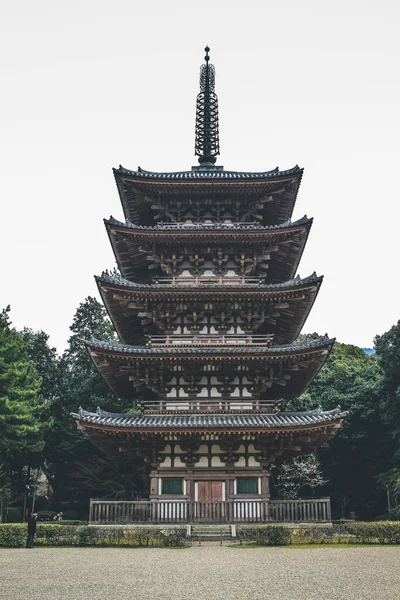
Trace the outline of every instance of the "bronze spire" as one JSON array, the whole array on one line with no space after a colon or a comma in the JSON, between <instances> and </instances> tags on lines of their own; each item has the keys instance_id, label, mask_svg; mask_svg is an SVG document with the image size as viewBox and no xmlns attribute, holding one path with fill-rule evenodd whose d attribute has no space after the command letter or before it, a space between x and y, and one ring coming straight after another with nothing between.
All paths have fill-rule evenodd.
<instances>
[{"instance_id":1,"label":"bronze spire","mask_svg":"<svg viewBox=\"0 0 400 600\"><path fill-rule=\"evenodd\" d=\"M206 46L205 64L201 65L200 72L200 92L197 97L196 106L195 148L195 155L199 157L198 160L201 166L211 166L215 164L217 155L219 155L219 134L218 111L218 99L215 90L215 69L213 65L209 63L210 58L209 55L210 48Z\"/></svg>"}]
</instances>

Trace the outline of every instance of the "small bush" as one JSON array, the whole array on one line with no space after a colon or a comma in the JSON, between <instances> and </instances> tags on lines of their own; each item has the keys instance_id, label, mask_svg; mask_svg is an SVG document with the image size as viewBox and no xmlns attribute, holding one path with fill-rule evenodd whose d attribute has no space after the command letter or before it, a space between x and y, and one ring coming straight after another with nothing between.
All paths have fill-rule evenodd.
<instances>
[{"instance_id":1,"label":"small bush","mask_svg":"<svg viewBox=\"0 0 400 600\"><path fill-rule=\"evenodd\" d=\"M10 524L0 524L0 547L6 547L10 548L19 547L24 547L26 543L27 533L27 528L26 524L21 523L15 524Z\"/></svg>"},{"instance_id":2,"label":"small bush","mask_svg":"<svg viewBox=\"0 0 400 600\"><path fill-rule=\"evenodd\" d=\"M14 507L10 507L6 512L6 519L7 523L21 523L22 519L22 510L19 508Z\"/></svg>"},{"instance_id":3,"label":"small bush","mask_svg":"<svg viewBox=\"0 0 400 600\"><path fill-rule=\"evenodd\" d=\"M241 544L244 542L247 543L255 543L262 546L276 546L287 545L291 543L291 530L286 527L277 526L269 525L271 526L247 527L239 527L237 530L237 537Z\"/></svg>"},{"instance_id":4,"label":"small bush","mask_svg":"<svg viewBox=\"0 0 400 600\"><path fill-rule=\"evenodd\" d=\"M37 523L36 543L39 545L60 546L76 544L76 527L66 526L56 523L47 524Z\"/></svg>"},{"instance_id":5,"label":"small bush","mask_svg":"<svg viewBox=\"0 0 400 600\"><path fill-rule=\"evenodd\" d=\"M317 544L332 543L332 539L334 535L333 528L317 527L312 527L301 531L303 535L308 544Z\"/></svg>"},{"instance_id":6,"label":"small bush","mask_svg":"<svg viewBox=\"0 0 400 600\"><path fill-rule=\"evenodd\" d=\"M357 543L371 543L392 544L400 544L400 522L380 521L382 522L359 522L347 523L345 526L347 532L353 541Z\"/></svg>"},{"instance_id":7,"label":"small bush","mask_svg":"<svg viewBox=\"0 0 400 600\"><path fill-rule=\"evenodd\" d=\"M183 547L186 543L186 531L183 529L165 529L160 532L161 533L163 546L170 547Z\"/></svg>"}]
</instances>

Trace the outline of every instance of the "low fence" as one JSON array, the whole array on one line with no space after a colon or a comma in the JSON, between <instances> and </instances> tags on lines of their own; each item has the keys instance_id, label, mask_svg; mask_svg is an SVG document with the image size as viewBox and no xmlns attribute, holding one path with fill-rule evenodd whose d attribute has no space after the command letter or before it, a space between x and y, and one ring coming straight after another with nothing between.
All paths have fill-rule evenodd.
<instances>
[{"instance_id":1,"label":"low fence","mask_svg":"<svg viewBox=\"0 0 400 600\"><path fill-rule=\"evenodd\" d=\"M331 519L330 498L307 500L272 500L268 501L256 500L238 500L219 502L161 501L121 501L91 500L89 519L91 523L123 523L154 524L168 523L172 524L201 522L206 523L274 523L296 522L329 523Z\"/></svg>"}]
</instances>

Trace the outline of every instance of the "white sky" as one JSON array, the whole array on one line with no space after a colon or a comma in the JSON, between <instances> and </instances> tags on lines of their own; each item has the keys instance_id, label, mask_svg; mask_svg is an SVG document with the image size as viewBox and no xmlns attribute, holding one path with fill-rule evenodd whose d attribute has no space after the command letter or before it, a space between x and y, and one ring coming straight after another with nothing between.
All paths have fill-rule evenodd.
<instances>
[{"instance_id":1,"label":"white sky","mask_svg":"<svg viewBox=\"0 0 400 600\"><path fill-rule=\"evenodd\" d=\"M164 171L189 169L194 163L194 121L199 69L207 43L216 72L216 90L219 96L221 156L218 163L232 170L269 170L278 165L282 170L298 164L306 169L293 217L313 216L315 220L299 272L303 277L315 270L326 279L304 330L330 334L345 342L371 347L374 334L386 331L400 318L398 260L399 185L397 179L400 161L399 4L393 0L340 0L328 4L319 0L194 2L187 0L154 1L48 0L0 2L0 138L1 264L0 307L11 304L13 325L42 329L51 335L51 342L61 351L65 346L75 308L88 295L97 294L93 276L114 265L114 257L101 219L110 215L123 217L111 168L119 165Z\"/></svg>"}]
</instances>

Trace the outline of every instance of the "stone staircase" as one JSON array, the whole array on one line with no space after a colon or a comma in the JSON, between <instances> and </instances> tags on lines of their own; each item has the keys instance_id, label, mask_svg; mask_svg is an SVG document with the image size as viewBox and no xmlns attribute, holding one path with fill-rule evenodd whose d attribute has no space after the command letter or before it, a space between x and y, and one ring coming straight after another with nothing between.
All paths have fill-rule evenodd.
<instances>
[{"instance_id":1,"label":"stone staircase","mask_svg":"<svg viewBox=\"0 0 400 600\"><path fill-rule=\"evenodd\" d=\"M194 541L212 541L217 542L227 540L234 540L236 537L236 525L224 524L195 524L187 526L187 537Z\"/></svg>"}]
</instances>

